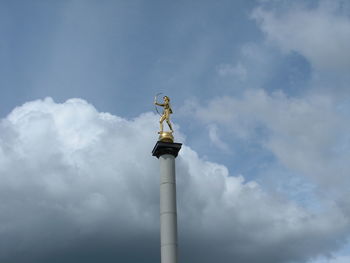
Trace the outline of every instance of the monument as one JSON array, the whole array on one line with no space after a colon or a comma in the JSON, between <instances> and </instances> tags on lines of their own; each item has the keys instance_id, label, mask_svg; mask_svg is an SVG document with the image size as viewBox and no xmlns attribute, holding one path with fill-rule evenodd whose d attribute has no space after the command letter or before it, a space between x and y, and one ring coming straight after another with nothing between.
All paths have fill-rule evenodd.
<instances>
[{"instance_id":1,"label":"monument","mask_svg":"<svg viewBox=\"0 0 350 263\"><path fill-rule=\"evenodd\" d=\"M182 144L174 142L173 129L170 120L170 114L173 114L170 103L170 99L167 95L163 97L163 103L157 103L157 95L154 100L154 105L163 107L163 112L160 118L160 131L158 132L159 136L158 140L152 151L152 155L157 157L160 161L160 227L161 263L177 263L177 249L178 245L177 236L177 218L176 195L175 159L177 156ZM164 131L163 123L165 119L171 131Z\"/></svg>"}]
</instances>

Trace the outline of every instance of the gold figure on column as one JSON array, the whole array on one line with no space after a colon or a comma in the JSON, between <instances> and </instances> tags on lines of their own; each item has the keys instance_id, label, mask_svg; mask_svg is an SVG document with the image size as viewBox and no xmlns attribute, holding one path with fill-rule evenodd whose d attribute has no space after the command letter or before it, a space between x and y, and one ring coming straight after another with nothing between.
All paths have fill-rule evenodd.
<instances>
[{"instance_id":1,"label":"gold figure on column","mask_svg":"<svg viewBox=\"0 0 350 263\"><path fill-rule=\"evenodd\" d=\"M154 104L159 106L163 107L163 112L161 116L159 121L160 123L160 129L159 133L161 134L163 131L163 122L165 119L172 133L173 131L172 126L170 120L170 114L174 113L173 112L170 105L170 99L168 96L164 96L163 99L163 103L158 103L157 101L157 97L155 97L154 102Z\"/></svg>"}]
</instances>

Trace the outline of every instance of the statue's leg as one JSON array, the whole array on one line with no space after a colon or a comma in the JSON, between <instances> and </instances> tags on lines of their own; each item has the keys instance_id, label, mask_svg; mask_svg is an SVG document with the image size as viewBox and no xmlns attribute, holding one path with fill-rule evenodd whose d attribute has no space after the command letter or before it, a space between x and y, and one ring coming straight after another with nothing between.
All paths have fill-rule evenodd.
<instances>
[{"instance_id":1,"label":"statue's leg","mask_svg":"<svg viewBox=\"0 0 350 263\"><path fill-rule=\"evenodd\" d=\"M166 120L169 127L172 132L173 132L172 126L170 121L169 120L168 118L167 120Z\"/></svg>"},{"instance_id":2,"label":"statue's leg","mask_svg":"<svg viewBox=\"0 0 350 263\"><path fill-rule=\"evenodd\" d=\"M170 116L169 111L166 111L164 115L166 121L171 131L173 132L173 131L170 121L170 119L169 116L170 118L169 114Z\"/></svg>"},{"instance_id":3,"label":"statue's leg","mask_svg":"<svg viewBox=\"0 0 350 263\"><path fill-rule=\"evenodd\" d=\"M163 121L165 120L166 116L164 115L162 115L159 122L160 122L160 132L163 132Z\"/></svg>"}]
</instances>

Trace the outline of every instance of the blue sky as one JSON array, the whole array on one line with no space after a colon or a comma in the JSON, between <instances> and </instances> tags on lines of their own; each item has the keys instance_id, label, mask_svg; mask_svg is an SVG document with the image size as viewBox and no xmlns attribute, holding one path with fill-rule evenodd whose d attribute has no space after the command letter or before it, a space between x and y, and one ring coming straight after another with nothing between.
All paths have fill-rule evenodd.
<instances>
[{"instance_id":1,"label":"blue sky","mask_svg":"<svg viewBox=\"0 0 350 263\"><path fill-rule=\"evenodd\" d=\"M350 260L350 247L347 241L350 234L349 185L350 127L349 123L350 101L350 4L344 0L287 1L283 0L235 1L224 0L216 1L78 1L29 1L0 1L0 117L0 147L2 187L0 220L2 225L3 260L34 262L103 262L109 262L117 257L123 262L139 262L140 258L148 262L158 260L158 202L156 173L159 165L148 154L157 138L158 117L152 103L155 94L162 92L170 97L174 111L175 137L185 146L178 159L178 177L180 254L182 261L201 262L267 262L344 263ZM43 250L27 241L30 237L39 242L51 240ZM131 247L137 247L140 256L134 256ZM87 246L92 253L84 259Z\"/></svg>"}]
</instances>

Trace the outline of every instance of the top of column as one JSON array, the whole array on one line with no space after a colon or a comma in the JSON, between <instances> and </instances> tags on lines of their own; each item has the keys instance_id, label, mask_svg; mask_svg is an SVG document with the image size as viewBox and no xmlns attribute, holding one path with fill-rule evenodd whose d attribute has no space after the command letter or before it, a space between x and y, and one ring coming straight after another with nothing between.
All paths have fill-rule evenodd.
<instances>
[{"instance_id":1,"label":"top of column","mask_svg":"<svg viewBox=\"0 0 350 263\"><path fill-rule=\"evenodd\" d=\"M166 142L158 141L154 147L152 151L152 155L157 157L158 158L163 155L166 154L170 154L174 156L175 157L177 157L178 153L181 148L182 144L180 143Z\"/></svg>"}]
</instances>

